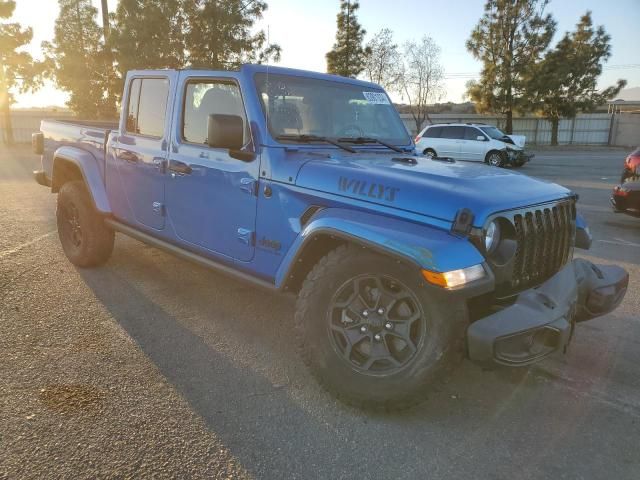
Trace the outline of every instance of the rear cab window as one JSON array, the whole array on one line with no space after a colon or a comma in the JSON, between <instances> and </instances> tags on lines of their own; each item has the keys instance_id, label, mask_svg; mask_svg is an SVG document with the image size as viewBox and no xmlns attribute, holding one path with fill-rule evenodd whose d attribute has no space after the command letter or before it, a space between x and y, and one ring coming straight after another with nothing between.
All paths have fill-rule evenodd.
<instances>
[{"instance_id":1,"label":"rear cab window","mask_svg":"<svg viewBox=\"0 0 640 480\"><path fill-rule=\"evenodd\" d=\"M131 82L130 87L130 91L127 108L127 116L125 128L127 133L155 138L163 138L169 93L169 78L134 78Z\"/></svg>"}]
</instances>

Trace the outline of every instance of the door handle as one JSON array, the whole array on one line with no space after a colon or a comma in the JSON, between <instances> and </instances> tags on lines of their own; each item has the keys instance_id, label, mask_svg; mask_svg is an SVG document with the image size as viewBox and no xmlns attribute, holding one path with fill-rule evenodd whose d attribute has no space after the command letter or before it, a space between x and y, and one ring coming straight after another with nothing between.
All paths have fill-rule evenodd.
<instances>
[{"instance_id":1,"label":"door handle","mask_svg":"<svg viewBox=\"0 0 640 480\"><path fill-rule=\"evenodd\" d=\"M187 164L183 162L173 160L169 162L169 166L168 169L173 172L183 175L187 175L192 173L192 167Z\"/></svg>"},{"instance_id":2,"label":"door handle","mask_svg":"<svg viewBox=\"0 0 640 480\"><path fill-rule=\"evenodd\" d=\"M136 163L139 161L139 157L133 152L125 150L120 153L120 157L121 159L130 163Z\"/></svg>"},{"instance_id":3,"label":"door handle","mask_svg":"<svg viewBox=\"0 0 640 480\"><path fill-rule=\"evenodd\" d=\"M154 157L152 161L153 165L161 172L159 173L164 173L166 162L165 164L165 159L160 157Z\"/></svg>"}]
</instances>

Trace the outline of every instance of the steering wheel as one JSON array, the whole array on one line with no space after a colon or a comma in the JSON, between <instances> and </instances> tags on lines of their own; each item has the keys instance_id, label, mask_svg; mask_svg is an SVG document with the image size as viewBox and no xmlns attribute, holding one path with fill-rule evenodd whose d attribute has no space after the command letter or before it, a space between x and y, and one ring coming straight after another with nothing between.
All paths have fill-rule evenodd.
<instances>
[{"instance_id":1,"label":"steering wheel","mask_svg":"<svg viewBox=\"0 0 640 480\"><path fill-rule=\"evenodd\" d=\"M362 137L366 136L364 132L360 126L356 124L348 124L338 131L338 137ZM353 134L355 131L355 135Z\"/></svg>"}]
</instances>

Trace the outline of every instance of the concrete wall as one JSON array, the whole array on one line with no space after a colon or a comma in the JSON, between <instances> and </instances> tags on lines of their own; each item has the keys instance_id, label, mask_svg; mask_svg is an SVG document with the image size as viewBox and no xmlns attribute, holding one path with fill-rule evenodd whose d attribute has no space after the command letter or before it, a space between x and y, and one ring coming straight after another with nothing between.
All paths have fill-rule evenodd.
<instances>
[{"instance_id":1,"label":"concrete wall","mask_svg":"<svg viewBox=\"0 0 640 480\"><path fill-rule=\"evenodd\" d=\"M636 147L640 146L640 113L620 113L614 116L611 138L611 145L629 147Z\"/></svg>"}]
</instances>

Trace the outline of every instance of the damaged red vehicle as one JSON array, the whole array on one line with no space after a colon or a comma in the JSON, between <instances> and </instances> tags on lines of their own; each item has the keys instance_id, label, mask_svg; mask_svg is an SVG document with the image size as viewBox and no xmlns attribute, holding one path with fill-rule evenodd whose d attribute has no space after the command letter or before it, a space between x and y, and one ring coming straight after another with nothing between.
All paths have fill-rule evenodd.
<instances>
[{"instance_id":1,"label":"damaged red vehicle","mask_svg":"<svg viewBox=\"0 0 640 480\"><path fill-rule=\"evenodd\" d=\"M626 159L621 177L621 184L615 187L611 198L611 202L615 212L621 212L630 214L636 216L640 216L640 146L635 151L628 155Z\"/></svg>"}]
</instances>

